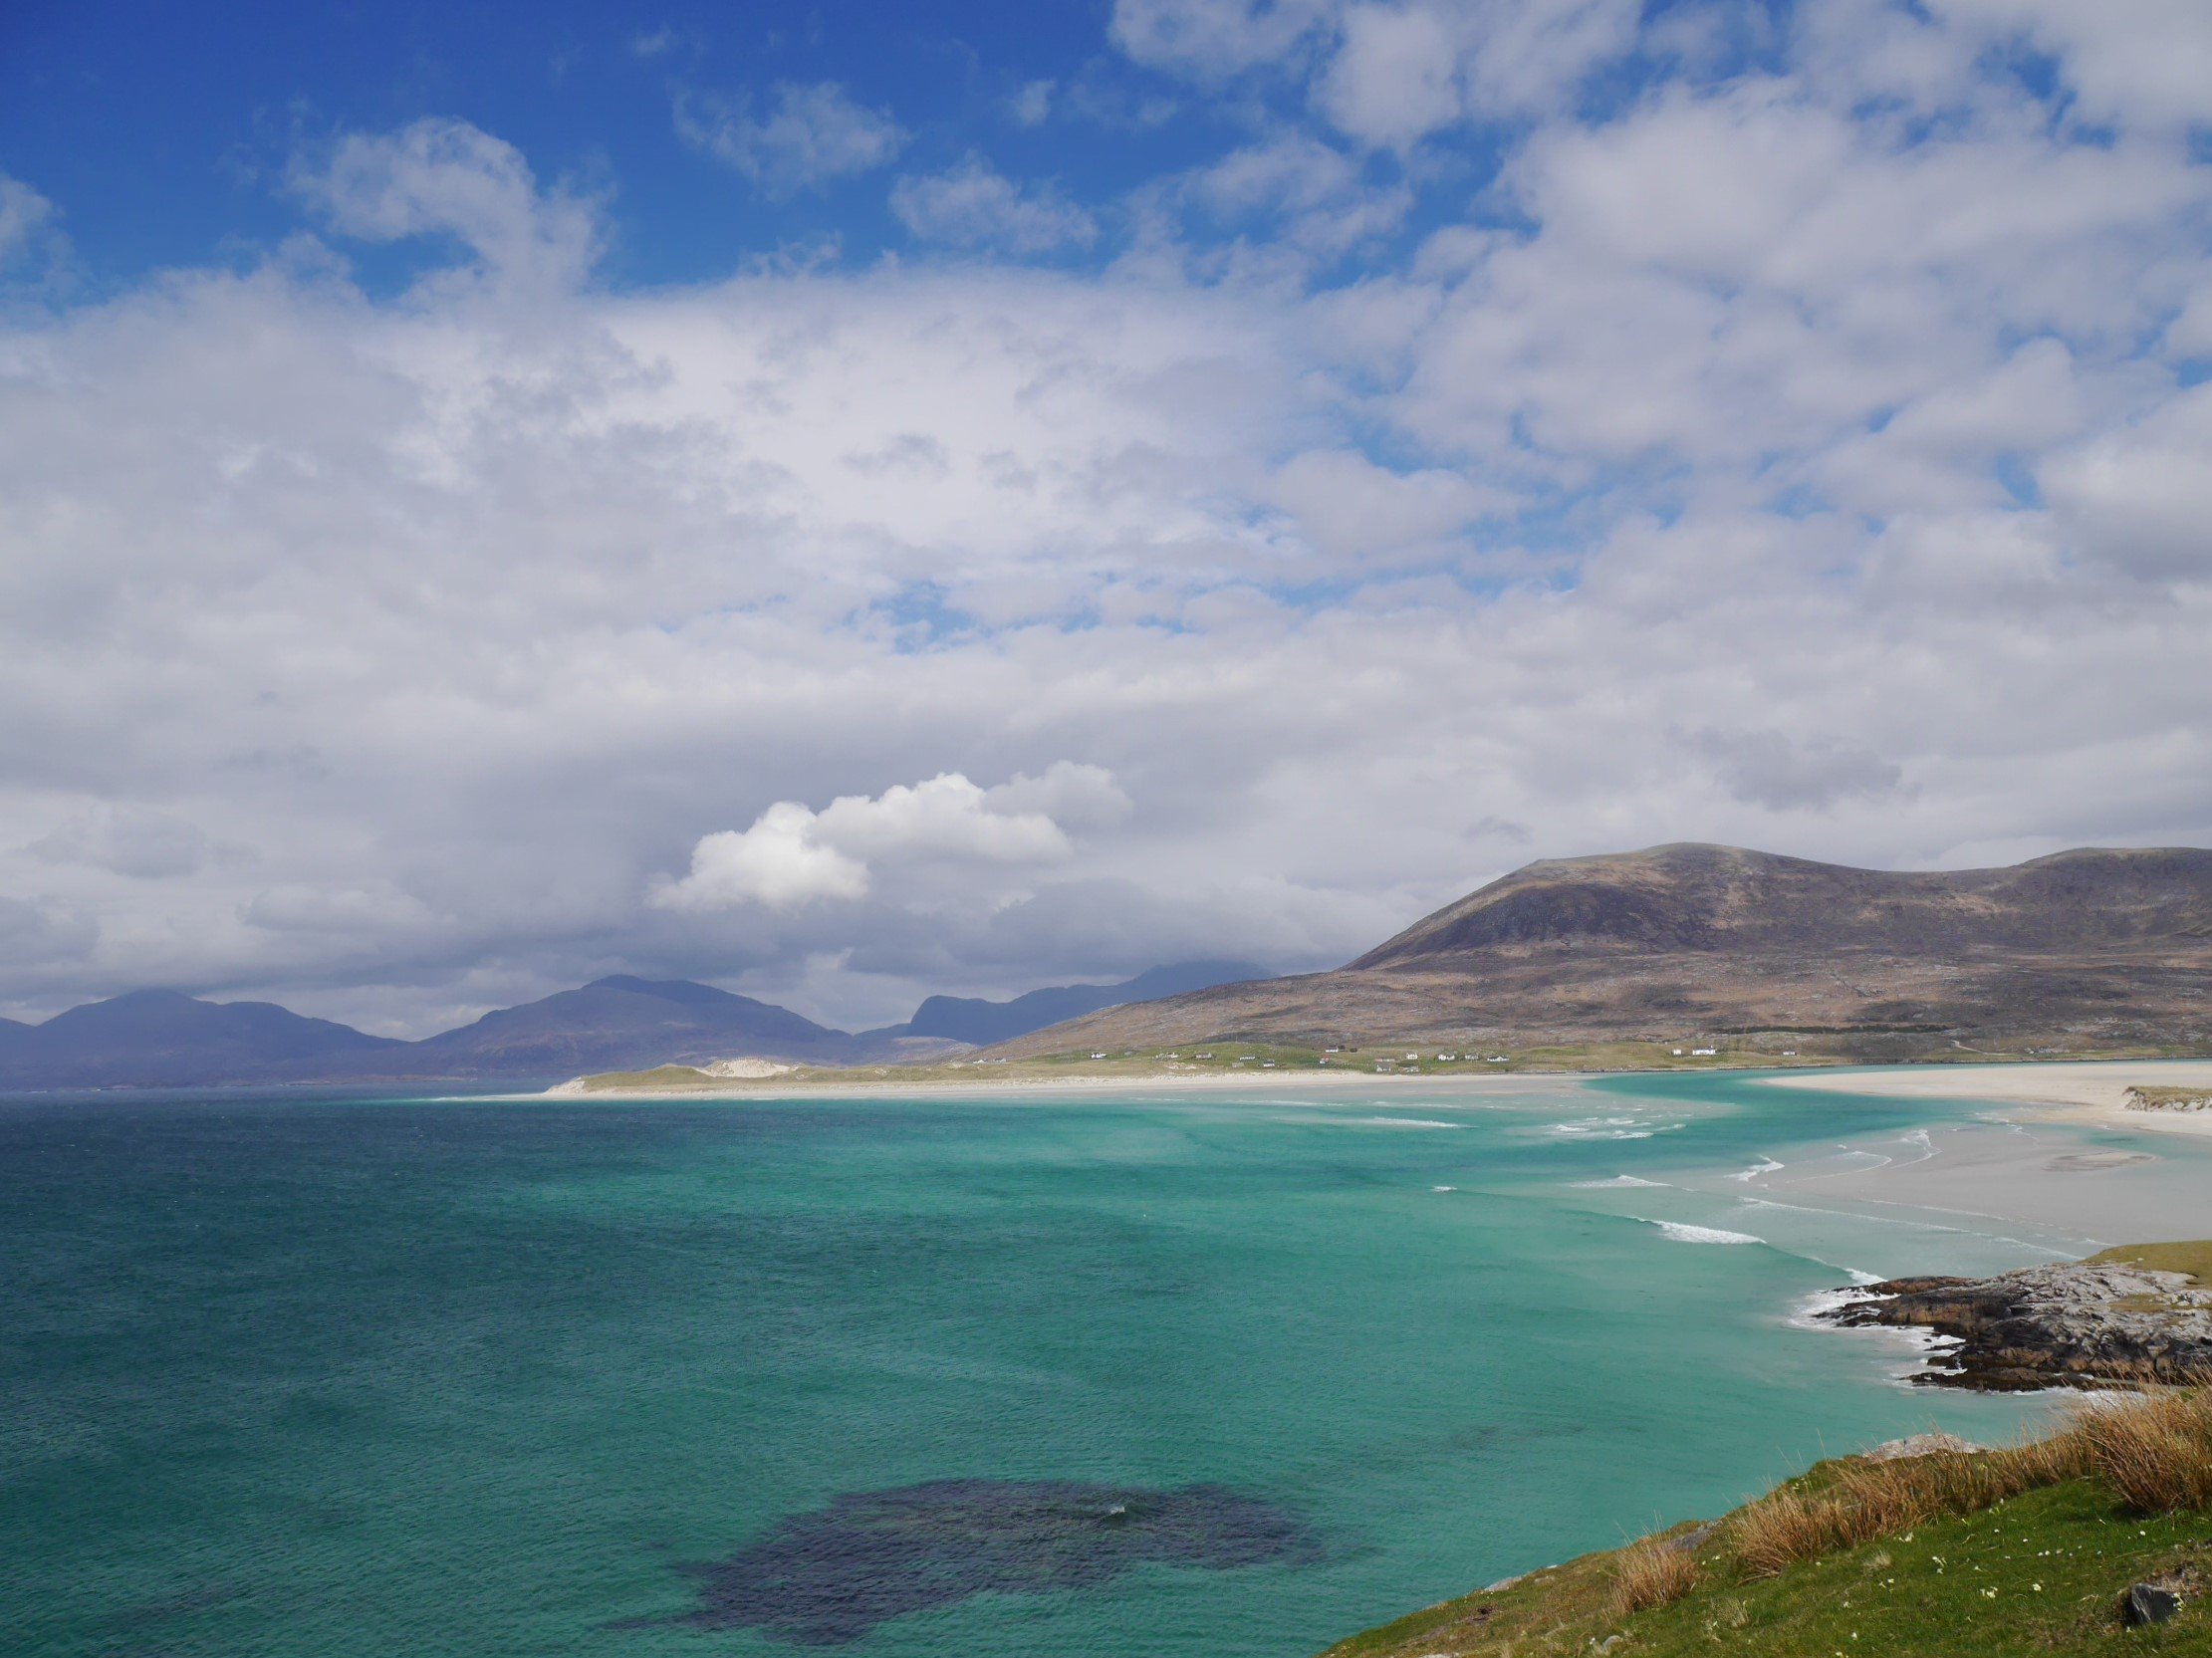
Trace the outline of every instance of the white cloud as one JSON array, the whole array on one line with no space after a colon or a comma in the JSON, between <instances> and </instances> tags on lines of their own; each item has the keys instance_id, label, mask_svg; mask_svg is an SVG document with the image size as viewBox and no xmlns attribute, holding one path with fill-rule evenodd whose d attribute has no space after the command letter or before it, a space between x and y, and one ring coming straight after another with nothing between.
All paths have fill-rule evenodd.
<instances>
[{"instance_id":1,"label":"white cloud","mask_svg":"<svg viewBox=\"0 0 2212 1658\"><path fill-rule=\"evenodd\" d=\"M1371 238L1396 230L1412 206L1412 192L1402 183L1379 185L1366 181L1357 162L1339 149L1306 135L1279 133L1232 152L1191 175L1189 193L1216 216L1234 222L1258 215L1270 216L1275 238L1290 246L1322 255L1339 255Z\"/></svg>"},{"instance_id":2,"label":"white cloud","mask_svg":"<svg viewBox=\"0 0 2212 1658\"><path fill-rule=\"evenodd\" d=\"M1018 124L1035 127L1042 124L1051 114L1057 81L1047 78L1025 82L1008 101L1008 113Z\"/></svg>"},{"instance_id":3,"label":"white cloud","mask_svg":"<svg viewBox=\"0 0 2212 1658\"><path fill-rule=\"evenodd\" d=\"M1642 0L1488 0L1479 6L1441 0L1117 0L1111 34L1124 53L1139 63L1209 79L1266 65L1310 82L1315 105L1342 132L1369 145L1402 148L1458 123L1555 113L1598 68L1626 54L1634 46Z\"/></svg>"},{"instance_id":4,"label":"white cloud","mask_svg":"<svg viewBox=\"0 0 2212 1658\"><path fill-rule=\"evenodd\" d=\"M2212 12L2196 0L2099 0L2091 7L2069 0L1930 0L1930 10L1942 19L1988 35L2017 37L2058 58L2067 81L2077 90L2087 114L2093 118L2127 123L2182 124L2212 119Z\"/></svg>"},{"instance_id":5,"label":"white cloud","mask_svg":"<svg viewBox=\"0 0 2212 1658\"><path fill-rule=\"evenodd\" d=\"M744 174L769 195L780 196L821 188L836 179L874 170L894 160L908 136L887 112L863 106L838 83L778 84L767 113L755 115L750 98L729 99L703 94L678 94L673 108L677 130L687 141Z\"/></svg>"},{"instance_id":6,"label":"white cloud","mask_svg":"<svg viewBox=\"0 0 2212 1658\"><path fill-rule=\"evenodd\" d=\"M826 898L857 899L867 893L869 881L865 864L816 839L817 816L798 802L780 802L770 807L745 831L723 830L702 837L693 849L689 873L680 879L660 881L648 890L648 903L663 909L718 910L756 901L779 909Z\"/></svg>"},{"instance_id":7,"label":"white cloud","mask_svg":"<svg viewBox=\"0 0 2212 1658\"><path fill-rule=\"evenodd\" d=\"M1320 105L1340 128L1375 144L1404 145L1458 119L1463 108L1457 48L1443 19L1433 10L1413 6L1358 5L1348 8L1342 20L1343 42L1319 90Z\"/></svg>"},{"instance_id":8,"label":"white cloud","mask_svg":"<svg viewBox=\"0 0 2212 1658\"><path fill-rule=\"evenodd\" d=\"M597 256L601 239L597 203L564 190L542 191L521 151L465 121L424 118L389 134L348 134L322 156L298 158L291 171L293 187L348 235L378 242L434 234L450 234L472 250L491 274L507 281L566 287L581 279Z\"/></svg>"},{"instance_id":9,"label":"white cloud","mask_svg":"<svg viewBox=\"0 0 2212 1658\"><path fill-rule=\"evenodd\" d=\"M587 280L606 217L492 136L448 122L348 139L299 176L348 235L455 237L455 269L383 302L303 239L259 266L189 270L0 320L0 1003L25 1010L155 981L267 994L395 1029L620 970L713 977L838 1020L899 1018L925 990L1008 990L1232 950L1284 968L1325 965L1526 856L1714 837L1872 864L1970 861L2088 841L2202 841L2212 833L2212 740L2198 666L2212 617L2212 401L2191 381L2212 329L2212 173L2154 108L2095 132L2084 57L2072 116L2013 75L1999 24L1857 0L1812 0L1751 76L1682 71L1599 118L1566 116L1584 69L1613 50L1603 7L1446 8L1457 122L1496 120L1500 65L1533 64L1517 113L1455 153L1452 125L1338 109L1360 132L1331 137L1301 99L1338 96L1344 8L1153 4L1121 7L1115 27L1179 73L1235 75L1233 142L1113 206L1138 232L1108 270L1073 274L976 259L789 269L627 293ZM770 177L773 101L728 139ZM139 836L121 815L157 808L206 838Z\"/></svg>"},{"instance_id":10,"label":"white cloud","mask_svg":"<svg viewBox=\"0 0 2212 1658\"><path fill-rule=\"evenodd\" d=\"M912 233L925 239L971 248L992 247L1018 254L1047 253L1070 245L1088 246L1097 239L1098 227L1092 215L1046 186L1025 189L992 168L979 156L971 154L958 166L943 173L899 178L890 195L891 210Z\"/></svg>"},{"instance_id":11,"label":"white cloud","mask_svg":"<svg viewBox=\"0 0 2212 1658\"><path fill-rule=\"evenodd\" d=\"M1312 30L1337 10L1335 0L1115 0L1110 21L1110 36L1121 50L1140 63L1219 76L1278 59L1300 47Z\"/></svg>"},{"instance_id":12,"label":"white cloud","mask_svg":"<svg viewBox=\"0 0 2212 1658\"><path fill-rule=\"evenodd\" d=\"M1506 510L1510 500L1501 493L1482 489L1457 472L1441 469L1401 472L1378 466L1361 455L1347 451L1313 451L1292 458L1276 470L1269 493L1273 501L1295 515L1303 534L1324 553L1353 557L1438 551L1434 544L1463 530L1485 513Z\"/></svg>"},{"instance_id":13,"label":"white cloud","mask_svg":"<svg viewBox=\"0 0 2212 1658\"><path fill-rule=\"evenodd\" d=\"M2069 541L2086 555L2141 579L2212 582L2212 381L2174 397L2132 426L2104 433L2075 450L2054 454L2039 472L2039 481L2069 533Z\"/></svg>"},{"instance_id":14,"label":"white cloud","mask_svg":"<svg viewBox=\"0 0 2212 1658\"><path fill-rule=\"evenodd\" d=\"M1044 808L1057 804L1095 814L1106 799L1126 810L1127 801L1104 770L1058 763L1040 779L1020 777L990 792L956 773L942 774L919 784L893 786L876 797L841 796L818 814L793 800L774 803L744 831L724 830L703 836L693 849L689 872L679 880L659 879L647 896L656 908L708 912L755 902L782 910L824 899L860 899L869 892L873 866L930 858L1006 863L1051 862L1070 856L1075 849L1065 830Z\"/></svg>"},{"instance_id":15,"label":"white cloud","mask_svg":"<svg viewBox=\"0 0 2212 1658\"><path fill-rule=\"evenodd\" d=\"M38 191L20 180L0 174L0 268L20 258L38 241L51 234L55 216L52 203Z\"/></svg>"}]
</instances>

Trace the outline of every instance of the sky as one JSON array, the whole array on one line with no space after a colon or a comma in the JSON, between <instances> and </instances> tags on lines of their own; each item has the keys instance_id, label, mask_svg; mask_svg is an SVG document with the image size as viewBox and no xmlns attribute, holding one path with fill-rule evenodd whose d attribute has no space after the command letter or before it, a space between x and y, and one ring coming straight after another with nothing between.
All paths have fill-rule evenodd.
<instances>
[{"instance_id":1,"label":"sky","mask_svg":"<svg viewBox=\"0 0 2212 1658\"><path fill-rule=\"evenodd\" d=\"M2085 844L2212 844L2212 7L2187 0L913 0L901 6L17 3L0 11L0 1013L23 1019L146 985L257 999L410 1036L614 971L706 979L850 1027L896 1021L926 992L1000 995L1199 956L1325 968L1526 861L1696 838L1877 867L1975 867Z\"/></svg>"}]
</instances>

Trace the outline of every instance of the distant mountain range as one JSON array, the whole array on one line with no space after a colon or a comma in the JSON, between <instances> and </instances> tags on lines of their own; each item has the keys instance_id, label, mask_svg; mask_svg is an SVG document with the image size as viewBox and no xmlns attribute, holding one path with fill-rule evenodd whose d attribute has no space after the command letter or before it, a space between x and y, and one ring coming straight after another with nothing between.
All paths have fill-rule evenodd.
<instances>
[{"instance_id":1,"label":"distant mountain range","mask_svg":"<svg viewBox=\"0 0 2212 1658\"><path fill-rule=\"evenodd\" d=\"M1010 1057L1201 1044L1211 1041L1393 1042L1531 1048L1709 1037L1744 1046L1876 1061L2042 1048L2097 1053L2152 1049L2212 1050L2212 851L2195 848L2073 850L1997 869L1927 872L1862 870L1727 846L1680 843L1625 853L1532 863L1435 912L1337 971L1213 988L1098 1013L1067 1026L1008 1040L995 1052Z\"/></svg>"},{"instance_id":2,"label":"distant mountain range","mask_svg":"<svg viewBox=\"0 0 2212 1658\"><path fill-rule=\"evenodd\" d=\"M1200 962L1153 969L1121 984L1068 986L1036 991L1004 1003L931 996L907 1024L859 1033L830 1029L779 1006L696 983L614 976L528 1004L492 1012L468 1025L414 1043L381 1038L266 1003L214 1003L167 990L143 990L72 1009L36 1026L0 1020L0 1089L432 1080L556 1080L584 1072L751 1055L821 1064L861 1064L933 1057L972 1044L1004 1040L1119 1002L1262 976L1250 963Z\"/></svg>"}]
</instances>

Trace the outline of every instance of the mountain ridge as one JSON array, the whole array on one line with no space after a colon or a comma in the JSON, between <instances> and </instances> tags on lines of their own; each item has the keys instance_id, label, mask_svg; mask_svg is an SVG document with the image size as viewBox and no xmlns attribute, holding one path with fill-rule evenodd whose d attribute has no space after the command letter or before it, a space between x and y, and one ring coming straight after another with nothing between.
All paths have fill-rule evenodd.
<instances>
[{"instance_id":1,"label":"mountain ridge","mask_svg":"<svg viewBox=\"0 0 2212 1658\"><path fill-rule=\"evenodd\" d=\"M1909 1059L1983 1035L2017 1042L2045 1038L2097 1052L2150 1044L2212 1045L2212 850L2191 847L2076 848L2010 865L1963 871L1868 870L1735 847L1681 841L1634 851L1532 862L1437 909L1338 970L1199 992L1106 1012L998 1045L994 1056L1026 1058L1091 1049L1119 1051L1238 1039L1291 1044L1403 1040L1526 1048L1654 1041L1716 1031L1818 1034L1831 1058Z\"/></svg>"},{"instance_id":2,"label":"mountain ridge","mask_svg":"<svg viewBox=\"0 0 2212 1658\"><path fill-rule=\"evenodd\" d=\"M490 1011L467 1024L412 1042L372 1035L264 1002L214 1003L166 989L142 989L72 1008L40 1024L0 1020L0 1089L489 1080L555 1081L578 1073L639 1065L690 1064L743 1055L816 1065L879 1064L933 1058L968 1047L964 1041L899 1025L856 1034L821 1025L781 1006L692 981L615 974L521 1005ZM966 1010L995 1010L1023 1033L1049 1021L1057 999L1072 995L1106 1007L1136 986L1175 982L1249 964L1187 963L1155 968L1117 985L1053 987L999 1004L964 998L928 998Z\"/></svg>"}]
</instances>

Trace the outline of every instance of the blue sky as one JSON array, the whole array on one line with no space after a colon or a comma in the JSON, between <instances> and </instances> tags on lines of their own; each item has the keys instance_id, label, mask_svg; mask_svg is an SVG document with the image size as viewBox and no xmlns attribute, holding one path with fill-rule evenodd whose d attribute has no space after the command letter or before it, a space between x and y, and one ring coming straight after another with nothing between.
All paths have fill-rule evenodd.
<instances>
[{"instance_id":1,"label":"blue sky","mask_svg":"<svg viewBox=\"0 0 2212 1658\"><path fill-rule=\"evenodd\" d=\"M70 233L89 276L113 282L268 246L300 228L301 212L281 187L296 152L347 131L390 129L424 118L459 118L520 147L541 175L609 194L611 245L599 279L614 286L711 280L748 258L834 241L840 259L865 261L916 243L885 199L886 172L938 173L977 154L998 170L1108 211L1150 181L1200 166L1246 140L1256 125L1310 126L1301 78L1276 61L1209 63L1191 74L1115 50L1106 4L1015 4L609 7L601 5L223 6L30 3L6 20L0 139L19 172L70 205ZM886 162L764 191L680 128L678 106L776 108L780 88L827 86L900 129ZM1436 136L1416 159L1383 148L1350 156L1376 181L1411 186L1418 204L1379 241L1401 252L1430 226L1466 216L1524 122L1509 116ZM1695 71L1705 80L1732 74L1772 51L1777 14L1760 2L1706 34ZM1574 91L1584 113L1617 109L1683 66L1630 55L1597 67ZM437 255L415 248L369 259L368 281L385 285ZM1066 263L1102 265L1116 251L1111 229L1095 242L1050 250ZM1232 210L1202 227L1225 240L1252 226ZM1643 11L1650 28L1699 8L1657 1ZM1351 280L1372 264L1373 247L1333 274Z\"/></svg>"},{"instance_id":2,"label":"blue sky","mask_svg":"<svg viewBox=\"0 0 2212 1658\"><path fill-rule=\"evenodd\" d=\"M1206 955L1323 967L1527 859L1701 837L1882 866L1970 866L2086 843L2205 842L2212 833L2212 745L2199 666L2212 601L2212 10L2186 0L1103 0L1099 5L759 8L14 6L0 23L0 1011L23 1016L144 984L259 996L404 1033L613 970L705 977L850 1025L899 1018L928 991L999 993Z\"/></svg>"},{"instance_id":3,"label":"blue sky","mask_svg":"<svg viewBox=\"0 0 2212 1658\"><path fill-rule=\"evenodd\" d=\"M679 133L671 112L677 97L773 105L779 85L838 84L860 107L887 113L906 133L898 157L925 170L952 165L975 149L1028 177L1055 178L1084 199L1114 195L1217 150L1232 129L1205 99L1110 52L1100 6L1015 4L613 7L589 5L229 5L217 11L171 4L32 5L7 21L0 141L16 168L71 204L71 232L89 268L112 280L214 257L233 241L271 242L298 228L300 213L276 188L296 147L341 130L384 130L424 117L459 117L522 147L540 173L613 190L614 249L602 275L622 285L685 282L725 274L742 258L835 236L847 258L867 259L911 241L887 209L880 169L825 178L782 195L763 192ZM1019 100L1042 82L1091 109L1025 122Z\"/></svg>"}]
</instances>

